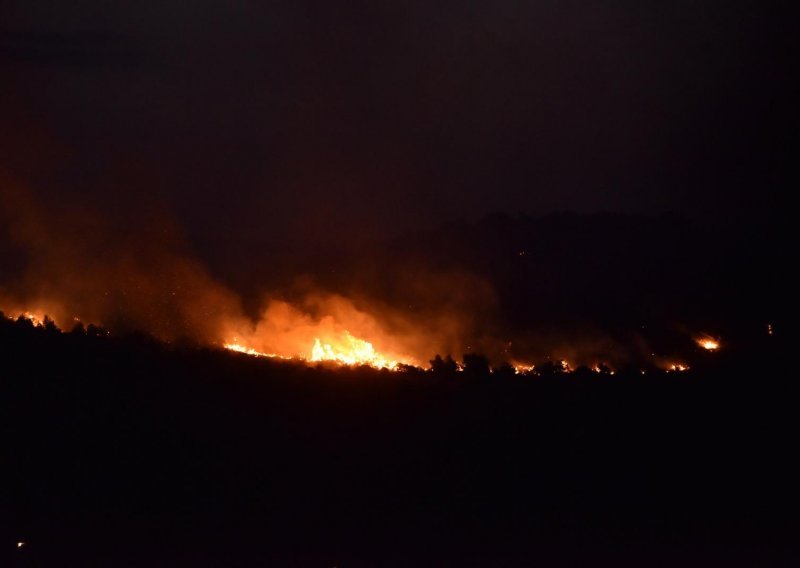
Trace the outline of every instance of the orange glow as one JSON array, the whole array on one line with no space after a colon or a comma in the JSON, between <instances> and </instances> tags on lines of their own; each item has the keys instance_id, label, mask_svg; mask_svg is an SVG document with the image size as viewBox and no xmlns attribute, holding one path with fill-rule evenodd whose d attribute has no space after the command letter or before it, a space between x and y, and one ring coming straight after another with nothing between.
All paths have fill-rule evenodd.
<instances>
[{"instance_id":1,"label":"orange glow","mask_svg":"<svg viewBox=\"0 0 800 568\"><path fill-rule=\"evenodd\" d=\"M268 357L270 358L279 357L279 355L260 352L254 349L245 346L238 343L226 343L222 346L226 349L237 352L257 357ZM234 342L236 339L234 337Z\"/></svg>"},{"instance_id":2,"label":"orange glow","mask_svg":"<svg viewBox=\"0 0 800 568\"><path fill-rule=\"evenodd\" d=\"M709 351L715 351L719 349L720 345L719 341L711 337L707 336L703 336L695 339L696 343L701 347Z\"/></svg>"},{"instance_id":3,"label":"orange glow","mask_svg":"<svg viewBox=\"0 0 800 568\"><path fill-rule=\"evenodd\" d=\"M301 353L293 358L272 353L265 353L238 343L225 343L223 347L229 350L257 357L263 357L289 359L312 362L330 362L343 365L354 366L365 365L380 369L396 370L401 363L395 360L390 359L378 353L370 342L352 336L349 332L345 331L336 343L322 343L319 338L314 338L314 343L307 355Z\"/></svg>"},{"instance_id":4,"label":"orange glow","mask_svg":"<svg viewBox=\"0 0 800 568\"><path fill-rule=\"evenodd\" d=\"M519 363L512 365L516 375L525 375L534 373L535 369L535 365L531 364L524 364Z\"/></svg>"},{"instance_id":5,"label":"orange glow","mask_svg":"<svg viewBox=\"0 0 800 568\"><path fill-rule=\"evenodd\" d=\"M372 318L355 310L349 302L338 299L328 305L337 316L326 315L316 320L285 303L272 303L254 329L239 323L241 334L221 342L225 349L251 356L313 362L329 362L341 365L356 366L365 365L380 369L396 370L402 365L416 366L416 360L407 356L391 355L377 350L372 342L357 337L341 326L341 321L351 321L368 331L372 331L384 339L384 343L389 339ZM46 311L17 308L3 311L9 320L26 319L38 327L44 326L47 316ZM71 321L81 322L76 315Z\"/></svg>"},{"instance_id":6,"label":"orange glow","mask_svg":"<svg viewBox=\"0 0 800 568\"><path fill-rule=\"evenodd\" d=\"M223 325L221 334L226 340L208 341L227 350L255 357L270 358L310 363L328 363L344 366L368 366L376 369L399 370L405 366L422 368L417 359L407 354L419 351L404 348L406 336L390 334L375 317L359 310L348 300L334 296L303 310L285 302L271 302L256 322L242 318L232 319ZM15 303L15 308L4 312L9 320L26 319L38 328L52 319L46 310L30 309ZM669 373L689 372L691 366L686 362L659 358L657 366ZM696 345L713 352L721 348L721 341L706 334L695 338ZM524 362L513 362L512 366L516 375L537 375L542 373L535 365ZM568 360L556 359L552 363L554 372L569 374L576 370ZM615 375L616 371L603 361L589 366L592 372L602 375ZM81 320L76 316L60 320L69 324ZM463 366L456 362L456 370L463 371ZM641 368L640 372L643 376L647 372Z\"/></svg>"},{"instance_id":7,"label":"orange glow","mask_svg":"<svg viewBox=\"0 0 800 568\"><path fill-rule=\"evenodd\" d=\"M370 342L352 336L348 331L344 332L337 343L322 343L319 338L315 338L309 360L314 362L329 361L347 365L367 365L377 368L384 368L393 370L398 367L398 361L389 359L378 353Z\"/></svg>"},{"instance_id":8,"label":"orange glow","mask_svg":"<svg viewBox=\"0 0 800 568\"><path fill-rule=\"evenodd\" d=\"M16 311L6 312L6 317L11 320L15 320L22 318L30 321L35 326L44 326L46 314L40 311L18 310Z\"/></svg>"},{"instance_id":9,"label":"orange glow","mask_svg":"<svg viewBox=\"0 0 800 568\"><path fill-rule=\"evenodd\" d=\"M44 315L37 314L32 312L25 312L21 314L24 318L29 320L38 326L44 325Z\"/></svg>"},{"instance_id":10,"label":"orange glow","mask_svg":"<svg viewBox=\"0 0 800 568\"><path fill-rule=\"evenodd\" d=\"M268 303L258 319L254 321L241 318L226 322L223 345L228 349L256 356L276 357L313 363L328 362L341 365L356 366L365 365L380 369L398 370L402 365L418 366L416 360L408 354L407 335L399 336L389 332L377 317L358 308L348 299L340 296L329 295L308 297L301 303L291 304L285 301L273 300Z\"/></svg>"}]
</instances>

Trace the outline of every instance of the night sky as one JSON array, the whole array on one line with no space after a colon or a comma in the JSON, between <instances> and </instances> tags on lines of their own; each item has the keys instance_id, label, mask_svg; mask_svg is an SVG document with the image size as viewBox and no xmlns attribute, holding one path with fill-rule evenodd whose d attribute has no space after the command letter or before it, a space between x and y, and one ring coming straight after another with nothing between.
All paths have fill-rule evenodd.
<instances>
[{"instance_id":1,"label":"night sky","mask_svg":"<svg viewBox=\"0 0 800 568\"><path fill-rule=\"evenodd\" d=\"M24 185L46 203L88 203L114 217L146 216L156 209L174 218L195 241L298 247L392 236L458 219L476 219L496 211L537 215L553 211L658 213L670 210L698 218L739 219L774 214L779 193L792 185L790 142L797 122L796 93L790 90L794 20L771 3L738 1L603 2L204 2L112 3L95 1L45 2L3 2L0 30L0 61L3 77L0 142L4 175Z\"/></svg>"}]
</instances>

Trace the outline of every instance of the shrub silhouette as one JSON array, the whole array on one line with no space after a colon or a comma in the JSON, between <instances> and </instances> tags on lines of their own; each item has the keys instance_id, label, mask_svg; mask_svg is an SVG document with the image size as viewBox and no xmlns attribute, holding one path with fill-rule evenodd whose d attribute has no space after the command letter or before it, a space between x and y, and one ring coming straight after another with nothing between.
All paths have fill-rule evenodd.
<instances>
[{"instance_id":1,"label":"shrub silhouette","mask_svg":"<svg viewBox=\"0 0 800 568\"><path fill-rule=\"evenodd\" d=\"M490 372L490 368L488 359L486 356L479 354L472 353L470 354L464 354L463 358L464 364L464 370L465 376L476 379L481 378L488 378Z\"/></svg>"}]
</instances>

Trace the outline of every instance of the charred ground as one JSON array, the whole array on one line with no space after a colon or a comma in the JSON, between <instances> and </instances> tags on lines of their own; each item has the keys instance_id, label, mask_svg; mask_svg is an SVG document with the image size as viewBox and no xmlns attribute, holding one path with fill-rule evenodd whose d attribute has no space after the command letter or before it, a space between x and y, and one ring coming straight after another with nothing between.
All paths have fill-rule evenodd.
<instances>
[{"instance_id":1,"label":"charred ground","mask_svg":"<svg viewBox=\"0 0 800 568\"><path fill-rule=\"evenodd\" d=\"M8 560L23 567L63 564L132 566L275 565L317 566L569 564L609 560L634 565L776 565L797 560L797 468L792 459L797 389L792 382L787 352L779 337L685 374L514 377L474 371L454 374L317 367L259 359L188 345L165 345L142 336L108 337L98 329L73 334L0 319L2 361L3 539Z\"/></svg>"}]
</instances>

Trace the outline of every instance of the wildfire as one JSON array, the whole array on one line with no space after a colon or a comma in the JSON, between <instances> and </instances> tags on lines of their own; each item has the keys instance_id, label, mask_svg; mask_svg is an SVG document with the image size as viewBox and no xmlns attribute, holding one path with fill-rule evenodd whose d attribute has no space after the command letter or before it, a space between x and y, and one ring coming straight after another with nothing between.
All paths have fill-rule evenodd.
<instances>
[{"instance_id":1,"label":"wildfire","mask_svg":"<svg viewBox=\"0 0 800 568\"><path fill-rule=\"evenodd\" d=\"M267 339L258 333L264 330L258 327L237 331L221 344L227 350L255 357L271 358L312 363L329 363L345 366L366 366L394 371L401 370L404 366L419 367L416 360L393 351L378 351L373 343L352 334L339 323L332 323L333 317L326 316L318 321L306 319L279 320L294 325L272 326L277 329L268 328ZM525 362L513 362L512 366L516 375L530 376L554 373L572 374L575 370L573 364L564 359L554 359L541 367ZM43 310L18 308L4 313L11 321L21 319L29 321L38 328L43 328L51 320ZM685 362L662 361L655 364L667 373L681 373L690 370L690 365ZM694 337L696 344L706 350L713 352L721 348L720 340L708 335ZM616 371L603 361L591 365L587 368L597 375L615 375ZM378 328L378 334L374 335L379 345L391 344ZM463 365L456 362L456 370L463 370ZM772 332L770 324L766 331ZM639 372L645 374L645 368Z\"/></svg>"},{"instance_id":2,"label":"wildfire","mask_svg":"<svg viewBox=\"0 0 800 568\"><path fill-rule=\"evenodd\" d=\"M25 311L18 314L17 318L9 315L10 319L14 319L21 318L28 320L36 326L43 326L45 322L45 315L28 311Z\"/></svg>"},{"instance_id":3,"label":"wildfire","mask_svg":"<svg viewBox=\"0 0 800 568\"><path fill-rule=\"evenodd\" d=\"M276 354L264 353L248 347L238 343L226 343L222 346L226 349L237 352L257 357L267 357L271 358L280 357ZM236 341L236 338L233 339Z\"/></svg>"},{"instance_id":4,"label":"wildfire","mask_svg":"<svg viewBox=\"0 0 800 568\"><path fill-rule=\"evenodd\" d=\"M378 353L370 342L353 337L349 332L345 331L339 345L335 346L329 343L322 343L319 338L315 338L309 360L315 362L330 361L348 365L368 365L378 368L397 369L398 361L388 359Z\"/></svg>"},{"instance_id":5,"label":"wildfire","mask_svg":"<svg viewBox=\"0 0 800 568\"><path fill-rule=\"evenodd\" d=\"M535 370L535 365L531 364L514 364L513 367L516 375L525 375L533 373Z\"/></svg>"},{"instance_id":6,"label":"wildfire","mask_svg":"<svg viewBox=\"0 0 800 568\"><path fill-rule=\"evenodd\" d=\"M616 371L603 362L599 364L594 364L591 368L592 371L597 374L602 374L615 375Z\"/></svg>"},{"instance_id":7,"label":"wildfire","mask_svg":"<svg viewBox=\"0 0 800 568\"><path fill-rule=\"evenodd\" d=\"M23 312L22 317L29 320L38 326L44 325L45 320L43 315L36 314L31 312Z\"/></svg>"},{"instance_id":8,"label":"wildfire","mask_svg":"<svg viewBox=\"0 0 800 568\"><path fill-rule=\"evenodd\" d=\"M22 318L31 322L35 327L40 327L45 325L45 321L46 315L41 312L37 312L29 311L25 310L25 311L6 313L6 317L11 320L15 320Z\"/></svg>"},{"instance_id":9,"label":"wildfire","mask_svg":"<svg viewBox=\"0 0 800 568\"><path fill-rule=\"evenodd\" d=\"M401 362L387 357L379 353L370 342L357 338L345 330L338 342L324 342L316 337L309 352L299 354L294 357L262 352L237 342L235 337L233 342L222 344L225 349L257 357L263 357L314 362L330 362L338 364L352 366L365 365L380 369L397 370Z\"/></svg>"},{"instance_id":10,"label":"wildfire","mask_svg":"<svg viewBox=\"0 0 800 568\"><path fill-rule=\"evenodd\" d=\"M709 337L702 337L696 339L696 343L701 347L709 351L715 351L719 349L720 345L719 341L713 338Z\"/></svg>"}]
</instances>

